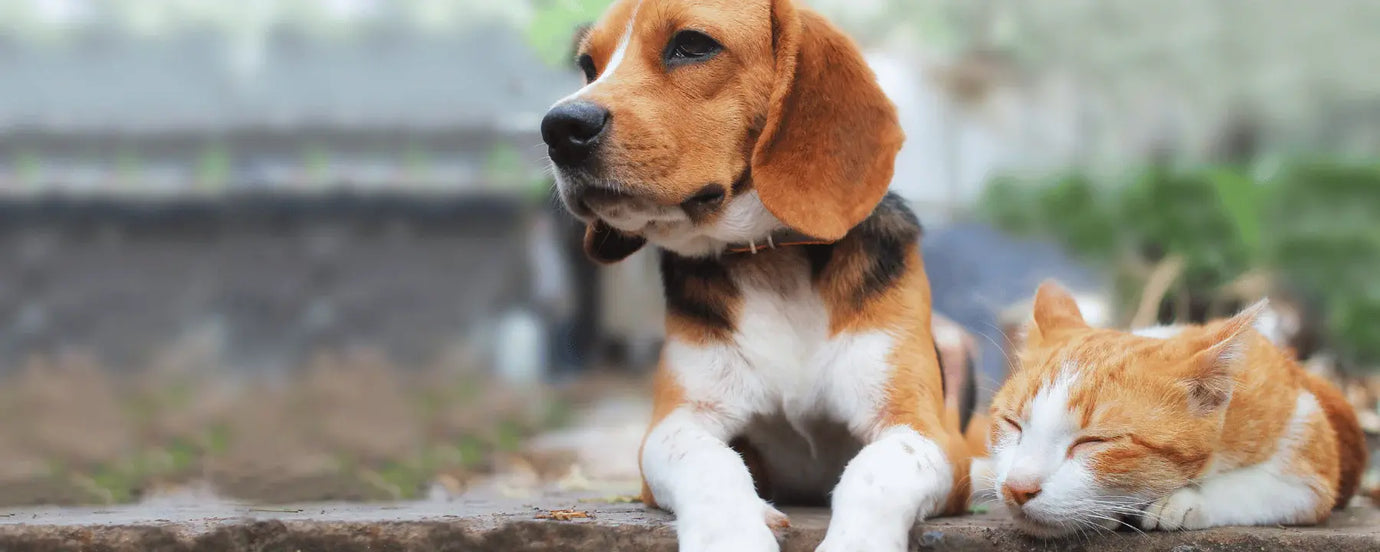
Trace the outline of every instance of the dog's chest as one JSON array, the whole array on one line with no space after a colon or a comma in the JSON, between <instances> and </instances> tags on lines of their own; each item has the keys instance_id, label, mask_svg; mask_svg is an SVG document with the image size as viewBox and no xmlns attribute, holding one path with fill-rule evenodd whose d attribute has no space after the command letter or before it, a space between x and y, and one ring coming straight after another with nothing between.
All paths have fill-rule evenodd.
<instances>
[{"instance_id":1,"label":"dog's chest","mask_svg":"<svg viewBox=\"0 0 1380 552\"><path fill-rule=\"evenodd\" d=\"M715 409L738 421L761 416L779 417L804 436L806 428L821 422L834 422L860 435L875 421L891 371L888 359L894 339L887 331L841 331L831 328L830 307L817 291L806 259L776 256L745 267L737 264L730 273L737 301L728 338L697 344L672 338L665 349L666 365L676 374L689 402L715 405Z\"/></svg>"},{"instance_id":2,"label":"dog's chest","mask_svg":"<svg viewBox=\"0 0 1380 552\"><path fill-rule=\"evenodd\" d=\"M805 267L788 267L797 269L738 275L737 284L743 296L732 342L757 390L760 402L750 409L757 415L779 415L803 433L808 426L823 421L835 422L850 426L873 411L877 388L882 387L888 370L885 357L891 346L890 337L877 333L831 332L829 307L817 291Z\"/></svg>"},{"instance_id":3,"label":"dog's chest","mask_svg":"<svg viewBox=\"0 0 1380 552\"><path fill-rule=\"evenodd\" d=\"M730 273L738 301L728 338L699 344L671 339L667 344L665 360L684 388L686 402L704 406L731 433L723 438L743 437L759 455L772 495L782 499L809 501L820 499L838 479L839 473L877 424L892 371L889 359L895 338L886 330L851 331L832 328L830 306L817 290L805 258L795 263L777 256L772 263Z\"/></svg>"},{"instance_id":4,"label":"dog's chest","mask_svg":"<svg viewBox=\"0 0 1380 552\"><path fill-rule=\"evenodd\" d=\"M828 308L807 280L778 279L768 283L747 279L738 283L744 294L741 313L737 322L734 342L745 363L744 369L757 378L761 402L751 408L752 418L740 434L758 453L766 474L763 489L775 500L790 503L820 503L860 444L848 429L862 406L849 377L867 375L866 369L853 372L839 362L847 362L849 349L857 346L849 336L830 336Z\"/></svg>"},{"instance_id":5,"label":"dog's chest","mask_svg":"<svg viewBox=\"0 0 1380 552\"><path fill-rule=\"evenodd\" d=\"M742 300L733 335L733 345L742 356L746 365L767 389L789 397L815 392L816 372L824 367L817 357L830 340L829 329L829 313L824 301L805 278L787 273L769 282L759 275L739 278L738 284L742 294Z\"/></svg>"}]
</instances>

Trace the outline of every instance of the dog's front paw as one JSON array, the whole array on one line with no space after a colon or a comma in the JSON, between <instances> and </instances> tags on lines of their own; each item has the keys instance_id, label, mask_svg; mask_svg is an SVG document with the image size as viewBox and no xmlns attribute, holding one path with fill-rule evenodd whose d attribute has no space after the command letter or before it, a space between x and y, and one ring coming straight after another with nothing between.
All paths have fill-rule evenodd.
<instances>
[{"instance_id":1,"label":"dog's front paw","mask_svg":"<svg viewBox=\"0 0 1380 552\"><path fill-rule=\"evenodd\" d=\"M789 528L791 524L788 516L770 505L764 505L764 516L766 525L772 529L784 529Z\"/></svg>"},{"instance_id":2,"label":"dog's front paw","mask_svg":"<svg viewBox=\"0 0 1380 552\"><path fill-rule=\"evenodd\" d=\"M815 552L905 552L908 548L910 527L887 523L880 523L875 520L858 520L840 523L831 523L825 538Z\"/></svg>"},{"instance_id":3,"label":"dog's front paw","mask_svg":"<svg viewBox=\"0 0 1380 552\"><path fill-rule=\"evenodd\" d=\"M749 507L691 513L678 516L678 535L680 552L775 552L780 549L772 530L791 526L787 516L764 502Z\"/></svg>"},{"instance_id":4,"label":"dog's front paw","mask_svg":"<svg viewBox=\"0 0 1380 552\"><path fill-rule=\"evenodd\" d=\"M1141 520L1141 528L1145 530L1154 530L1169 531L1202 529L1207 527L1205 512L1202 506L1202 495L1196 489L1184 487L1153 503L1145 510Z\"/></svg>"},{"instance_id":5,"label":"dog's front paw","mask_svg":"<svg viewBox=\"0 0 1380 552\"><path fill-rule=\"evenodd\" d=\"M815 552L903 552L908 549L906 539L896 540L874 535L866 537L852 539L828 537L821 543Z\"/></svg>"}]
</instances>

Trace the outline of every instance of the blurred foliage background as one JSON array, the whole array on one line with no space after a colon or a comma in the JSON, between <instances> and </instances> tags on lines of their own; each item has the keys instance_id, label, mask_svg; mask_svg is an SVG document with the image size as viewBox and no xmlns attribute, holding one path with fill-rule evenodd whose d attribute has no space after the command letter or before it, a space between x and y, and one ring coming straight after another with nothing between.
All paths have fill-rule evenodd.
<instances>
[{"instance_id":1,"label":"blurred foliage background","mask_svg":"<svg viewBox=\"0 0 1380 552\"><path fill-rule=\"evenodd\" d=\"M980 203L984 216L1007 231L1055 238L1092 262L1119 267L1118 302L1130 317L1150 274L1144 267L1174 259L1182 263L1171 291L1157 304L1153 322L1199 321L1226 314L1241 305L1242 296L1233 296L1234 285L1249 277L1267 277L1279 291L1288 290L1317 302L1314 306L1325 312L1323 332L1345 369L1374 371L1380 364L1380 281L1374 277L1380 265L1380 168L1380 164L1310 159L1259 166L1222 165L1191 167L1152 166L1119 178L1099 179L1080 173L1025 182L1008 179L997 180Z\"/></svg>"}]
</instances>

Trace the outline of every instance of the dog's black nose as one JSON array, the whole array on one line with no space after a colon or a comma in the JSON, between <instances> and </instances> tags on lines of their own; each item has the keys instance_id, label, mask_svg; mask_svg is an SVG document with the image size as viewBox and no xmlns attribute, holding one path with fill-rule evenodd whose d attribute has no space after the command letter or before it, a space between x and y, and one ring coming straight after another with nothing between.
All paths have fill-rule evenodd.
<instances>
[{"instance_id":1,"label":"dog's black nose","mask_svg":"<svg viewBox=\"0 0 1380 552\"><path fill-rule=\"evenodd\" d=\"M558 165L568 166L581 164L587 160L596 147L609 119L609 111L593 103L585 101L573 101L564 103L553 108L545 115L541 125L541 135L548 146L550 158Z\"/></svg>"}]
</instances>

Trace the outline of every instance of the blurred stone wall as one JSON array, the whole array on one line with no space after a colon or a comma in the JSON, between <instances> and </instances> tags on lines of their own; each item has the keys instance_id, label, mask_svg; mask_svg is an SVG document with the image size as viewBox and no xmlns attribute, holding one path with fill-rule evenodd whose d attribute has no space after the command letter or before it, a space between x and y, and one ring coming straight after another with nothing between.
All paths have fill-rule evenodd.
<instances>
[{"instance_id":1,"label":"blurred stone wall","mask_svg":"<svg viewBox=\"0 0 1380 552\"><path fill-rule=\"evenodd\" d=\"M0 202L0 372L12 371L36 354L73 351L91 355L101 364L119 371L139 371L166 349L191 346L211 349L224 369L247 373L274 373L302 363L313 351L328 347L361 346L377 349L401 365L426 363L484 340L482 321L529 299L524 237L528 212L521 201L507 196L470 195L451 197L341 194L314 197L246 195L207 199L143 200L29 199Z\"/></svg>"},{"instance_id":2,"label":"blurred stone wall","mask_svg":"<svg viewBox=\"0 0 1380 552\"><path fill-rule=\"evenodd\" d=\"M604 333L612 338L611 343L619 349L612 352L611 357L633 369L650 370L656 363L664 337L664 325L665 309L659 269L659 251L649 247L619 263L604 268L600 284L601 294L604 299L599 321Z\"/></svg>"}]
</instances>

